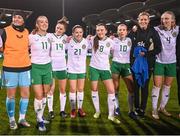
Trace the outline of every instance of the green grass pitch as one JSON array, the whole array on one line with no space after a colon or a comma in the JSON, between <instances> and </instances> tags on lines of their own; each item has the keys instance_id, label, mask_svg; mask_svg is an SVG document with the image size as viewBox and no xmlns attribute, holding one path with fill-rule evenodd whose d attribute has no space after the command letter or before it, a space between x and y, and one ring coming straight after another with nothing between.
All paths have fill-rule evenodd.
<instances>
[{"instance_id":1,"label":"green grass pitch","mask_svg":"<svg viewBox=\"0 0 180 136\"><path fill-rule=\"evenodd\" d=\"M54 135L87 135L110 135L131 134L135 135L142 134L140 135L151 134L180 134L180 118L178 118L178 113L180 112L180 108L178 104L176 80L174 80L171 90L170 98L167 107L168 111L172 112L173 117L167 117L161 114L160 115L160 119L159 121L152 119L151 114L151 97L152 80L151 82L149 92L148 102L146 114L146 118L144 119L134 121L128 117L127 89L126 89L125 85L122 81L121 83L119 101L120 101L121 115L119 118L121 120L121 124L117 125L110 122L107 118L108 114L107 103L107 93L102 83L99 83L100 99L100 106L102 114L100 119L93 119L94 110L91 98L90 82L87 78L85 88L85 94L83 107L87 114L86 118L79 118L71 119L68 115L68 117L65 121L60 119L59 112L59 93L56 86L54 97L54 107L55 117L52 121L51 124L47 125L47 132L42 132L44 133L39 132L36 128L36 122L34 108L33 104L34 96L33 90L31 88L31 93L29 105L26 117L26 119L30 122L31 126L30 128L18 128L17 130L13 131L9 129L8 119L5 106L6 90L2 89L0 92L0 135L38 135L40 134L45 135L45 134L49 135L53 134ZM19 92L17 92L16 99L16 121L18 120L19 102L20 97L19 96ZM66 110L69 114L70 108L68 99L67 98ZM48 112L46 105L45 115L47 116ZM67 87L67 93L69 90L69 84ZM87 66L89 63L89 58L87 61ZM0 65L2 65L1 60Z\"/></svg>"}]
</instances>

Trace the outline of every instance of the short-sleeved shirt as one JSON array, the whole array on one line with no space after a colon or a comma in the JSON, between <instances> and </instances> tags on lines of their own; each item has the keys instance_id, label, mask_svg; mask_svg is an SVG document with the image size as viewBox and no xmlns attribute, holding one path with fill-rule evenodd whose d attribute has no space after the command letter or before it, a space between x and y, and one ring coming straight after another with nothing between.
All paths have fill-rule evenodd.
<instances>
[{"instance_id":1,"label":"short-sleeved shirt","mask_svg":"<svg viewBox=\"0 0 180 136\"><path fill-rule=\"evenodd\" d=\"M110 70L110 65L109 61L110 51L113 49L114 43L111 39L106 37L107 38L102 39L104 40L99 40L99 46L96 52L94 51L93 46L93 41L91 42L92 48L92 54L90 64L91 67L101 70Z\"/></svg>"},{"instance_id":2,"label":"short-sleeved shirt","mask_svg":"<svg viewBox=\"0 0 180 136\"><path fill-rule=\"evenodd\" d=\"M159 34L162 45L162 50L157 56L157 60L155 61L163 64L176 63L176 42L177 36L179 32L179 27L177 26L174 28L170 30L166 30L162 29L158 26L153 28L155 28L155 29L158 33Z\"/></svg>"},{"instance_id":3,"label":"short-sleeved shirt","mask_svg":"<svg viewBox=\"0 0 180 136\"><path fill-rule=\"evenodd\" d=\"M53 71L59 71L66 70L66 56L65 52L66 48L67 35L63 34L65 35L58 36L53 33L51 35L51 53L52 67Z\"/></svg>"},{"instance_id":4,"label":"short-sleeved shirt","mask_svg":"<svg viewBox=\"0 0 180 136\"><path fill-rule=\"evenodd\" d=\"M115 45L113 47L113 58L112 60L119 63L124 63L122 64L126 63L130 63L130 52L132 45L131 39L127 37L126 38L121 40L122 39L116 38L113 39Z\"/></svg>"},{"instance_id":5,"label":"short-sleeved shirt","mask_svg":"<svg viewBox=\"0 0 180 136\"><path fill-rule=\"evenodd\" d=\"M50 40L50 35L48 32L46 35L42 36L38 34L33 34L35 35L31 34L29 36L29 43L31 50L31 62L35 64L46 64L51 62L50 53L50 49L51 45Z\"/></svg>"},{"instance_id":6,"label":"short-sleeved shirt","mask_svg":"<svg viewBox=\"0 0 180 136\"><path fill-rule=\"evenodd\" d=\"M86 39L83 38L80 42L76 41L73 37L67 45L68 54L67 67L67 72L70 73L75 73L77 74L82 73L86 73L86 60L88 47L89 45Z\"/></svg>"}]
</instances>

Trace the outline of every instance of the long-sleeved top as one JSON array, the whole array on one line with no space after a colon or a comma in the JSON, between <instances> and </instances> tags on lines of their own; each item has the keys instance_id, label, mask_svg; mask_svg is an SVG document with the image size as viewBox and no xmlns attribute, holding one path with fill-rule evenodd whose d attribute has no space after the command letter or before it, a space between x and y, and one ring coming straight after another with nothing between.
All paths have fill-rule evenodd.
<instances>
[{"instance_id":1,"label":"long-sleeved top","mask_svg":"<svg viewBox=\"0 0 180 136\"><path fill-rule=\"evenodd\" d=\"M153 27L149 27L145 30L142 30L139 26L136 32L130 32L129 37L131 38L132 42L132 46L130 56L131 66L134 62L134 58L135 59L133 55L134 49L137 46L141 46L147 49L147 53L146 51L145 56L147 58L148 66L149 69L153 69L154 68L154 64L156 59L156 55L160 53L161 51L161 43L160 38L157 32Z\"/></svg>"},{"instance_id":2,"label":"long-sleeved top","mask_svg":"<svg viewBox=\"0 0 180 136\"><path fill-rule=\"evenodd\" d=\"M177 62L177 66L180 67L180 31L179 29L179 33L177 37L176 46L176 56ZM180 27L179 28L180 30Z\"/></svg>"}]
</instances>

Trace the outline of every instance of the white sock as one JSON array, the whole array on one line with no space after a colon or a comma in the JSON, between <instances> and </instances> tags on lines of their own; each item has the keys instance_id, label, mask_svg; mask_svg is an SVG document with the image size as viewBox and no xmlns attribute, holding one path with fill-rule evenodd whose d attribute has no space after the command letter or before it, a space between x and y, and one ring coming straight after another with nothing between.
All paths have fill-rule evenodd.
<instances>
[{"instance_id":1,"label":"white sock","mask_svg":"<svg viewBox=\"0 0 180 136\"><path fill-rule=\"evenodd\" d=\"M119 100L118 95L119 97L119 92L117 91L115 91L115 109L118 108L119 108Z\"/></svg>"},{"instance_id":2,"label":"white sock","mask_svg":"<svg viewBox=\"0 0 180 136\"><path fill-rule=\"evenodd\" d=\"M66 99L66 93L62 94L61 92L59 96L60 102L60 111L65 111Z\"/></svg>"},{"instance_id":3,"label":"white sock","mask_svg":"<svg viewBox=\"0 0 180 136\"><path fill-rule=\"evenodd\" d=\"M14 121L15 121L15 117L9 117L9 122Z\"/></svg>"},{"instance_id":4,"label":"white sock","mask_svg":"<svg viewBox=\"0 0 180 136\"><path fill-rule=\"evenodd\" d=\"M76 109L76 93L71 93L70 91L69 96L69 97L71 108L71 110Z\"/></svg>"},{"instance_id":5,"label":"white sock","mask_svg":"<svg viewBox=\"0 0 180 136\"><path fill-rule=\"evenodd\" d=\"M77 103L78 109L81 109L83 104L84 94L83 90L82 92L77 92Z\"/></svg>"},{"instance_id":6,"label":"white sock","mask_svg":"<svg viewBox=\"0 0 180 136\"><path fill-rule=\"evenodd\" d=\"M168 103L170 91L170 86L163 85L162 94L161 103L160 104L160 108L164 109L167 103Z\"/></svg>"},{"instance_id":7,"label":"white sock","mask_svg":"<svg viewBox=\"0 0 180 136\"><path fill-rule=\"evenodd\" d=\"M49 112L53 111L53 95L49 95L48 93L47 98L48 108Z\"/></svg>"},{"instance_id":8,"label":"white sock","mask_svg":"<svg viewBox=\"0 0 180 136\"><path fill-rule=\"evenodd\" d=\"M35 98L34 101L34 108L36 115L37 121L39 122L43 121L42 116L43 115L42 112L42 100L39 100Z\"/></svg>"},{"instance_id":9,"label":"white sock","mask_svg":"<svg viewBox=\"0 0 180 136\"><path fill-rule=\"evenodd\" d=\"M43 116L46 105L47 99L45 96L42 100L42 116Z\"/></svg>"},{"instance_id":10,"label":"white sock","mask_svg":"<svg viewBox=\"0 0 180 136\"><path fill-rule=\"evenodd\" d=\"M114 112L115 102L115 94L108 94L108 104L109 116L112 117L114 116Z\"/></svg>"},{"instance_id":11,"label":"white sock","mask_svg":"<svg viewBox=\"0 0 180 136\"><path fill-rule=\"evenodd\" d=\"M99 98L98 91L92 91L91 96L92 94L92 99L94 107L96 111L96 112L100 112L99 102Z\"/></svg>"},{"instance_id":12,"label":"white sock","mask_svg":"<svg viewBox=\"0 0 180 136\"><path fill-rule=\"evenodd\" d=\"M25 114L19 114L19 120L24 119L25 119Z\"/></svg>"},{"instance_id":13,"label":"white sock","mask_svg":"<svg viewBox=\"0 0 180 136\"><path fill-rule=\"evenodd\" d=\"M129 108L129 112L132 112L133 110L134 98L134 94L133 93L129 93L128 91L128 102Z\"/></svg>"},{"instance_id":14,"label":"white sock","mask_svg":"<svg viewBox=\"0 0 180 136\"><path fill-rule=\"evenodd\" d=\"M153 86L152 93L152 107L155 112L157 110L158 100L159 96L160 88L159 88L155 86Z\"/></svg>"}]
</instances>

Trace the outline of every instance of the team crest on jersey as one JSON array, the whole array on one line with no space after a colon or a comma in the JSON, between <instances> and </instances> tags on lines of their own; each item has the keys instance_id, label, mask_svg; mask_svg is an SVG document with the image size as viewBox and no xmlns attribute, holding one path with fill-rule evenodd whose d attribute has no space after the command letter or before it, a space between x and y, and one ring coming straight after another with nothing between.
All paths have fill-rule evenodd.
<instances>
[{"instance_id":1,"label":"team crest on jersey","mask_svg":"<svg viewBox=\"0 0 180 136\"><path fill-rule=\"evenodd\" d=\"M177 37L177 33L175 32L173 32L172 35L173 37Z\"/></svg>"},{"instance_id":2,"label":"team crest on jersey","mask_svg":"<svg viewBox=\"0 0 180 136\"><path fill-rule=\"evenodd\" d=\"M110 47L110 43L108 42L106 45L106 47Z\"/></svg>"},{"instance_id":3,"label":"team crest on jersey","mask_svg":"<svg viewBox=\"0 0 180 136\"><path fill-rule=\"evenodd\" d=\"M86 47L86 45L84 43L82 46L82 49L85 49Z\"/></svg>"},{"instance_id":4,"label":"team crest on jersey","mask_svg":"<svg viewBox=\"0 0 180 136\"><path fill-rule=\"evenodd\" d=\"M133 46L132 45L131 41L128 41L127 45L129 46Z\"/></svg>"},{"instance_id":5,"label":"team crest on jersey","mask_svg":"<svg viewBox=\"0 0 180 136\"><path fill-rule=\"evenodd\" d=\"M63 44L66 44L66 40L64 39L62 40Z\"/></svg>"}]
</instances>

